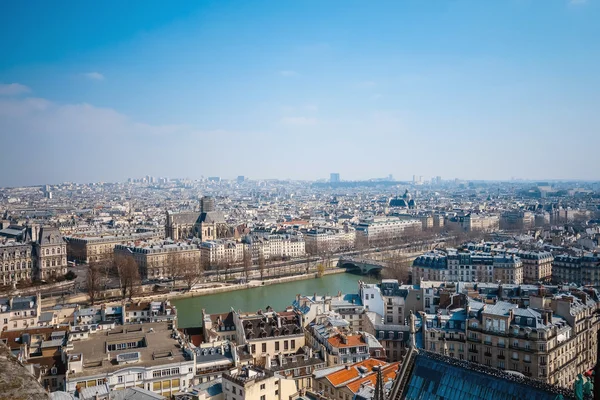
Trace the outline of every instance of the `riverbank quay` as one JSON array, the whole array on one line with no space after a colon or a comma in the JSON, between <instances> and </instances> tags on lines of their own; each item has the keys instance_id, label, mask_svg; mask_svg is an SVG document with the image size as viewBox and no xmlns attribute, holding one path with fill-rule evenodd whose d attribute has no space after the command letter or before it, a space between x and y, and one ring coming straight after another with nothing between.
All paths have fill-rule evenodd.
<instances>
[{"instance_id":1,"label":"riverbank quay","mask_svg":"<svg viewBox=\"0 0 600 400\"><path fill-rule=\"evenodd\" d=\"M318 279L318 273L312 273L306 274L302 274L270 279L260 280L252 280L246 283L240 283L232 284L215 282L206 284L202 287L194 288L188 291L183 292L149 293L142 293L132 298L132 301L168 300L173 300L196 297L248 289L257 287L274 285L302 280L314 279ZM89 297L85 294L77 294L66 298L60 297L43 299L42 304L42 308L47 308L62 304L84 304L89 302ZM115 290L111 290L111 294L101 301L97 301L95 305L107 304L108 305L121 303L122 299L114 295ZM322 276L335 274L346 273L345 269L337 268L334 268L323 271Z\"/></svg>"}]
</instances>

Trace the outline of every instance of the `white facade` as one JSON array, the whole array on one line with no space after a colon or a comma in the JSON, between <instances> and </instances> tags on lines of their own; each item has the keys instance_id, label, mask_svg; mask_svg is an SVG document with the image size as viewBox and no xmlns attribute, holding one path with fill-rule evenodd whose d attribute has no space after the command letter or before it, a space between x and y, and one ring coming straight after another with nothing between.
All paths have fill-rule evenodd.
<instances>
[{"instance_id":1,"label":"white facade","mask_svg":"<svg viewBox=\"0 0 600 400\"><path fill-rule=\"evenodd\" d=\"M420 220L416 219L402 219L395 217L377 217L372 219L363 221L356 227L357 234L361 234L371 240L394 238L401 236L406 230L418 231L422 231L422 224Z\"/></svg>"},{"instance_id":2,"label":"white facade","mask_svg":"<svg viewBox=\"0 0 600 400\"><path fill-rule=\"evenodd\" d=\"M9 330L19 330L38 326L38 322L41 311L41 302L39 292L37 296L16 297L8 298L0 298L0 331Z\"/></svg>"},{"instance_id":3,"label":"white facade","mask_svg":"<svg viewBox=\"0 0 600 400\"><path fill-rule=\"evenodd\" d=\"M127 367L111 372L86 375L79 375L73 378L66 377L66 392L73 393L79 388L99 386L107 384L111 390L119 390L131 387L137 386L168 397L172 393L176 393L187 387L194 380L195 366L195 362L191 360L186 362L167 363L150 367L139 367L135 366ZM70 368L74 364L69 360Z\"/></svg>"},{"instance_id":4,"label":"white facade","mask_svg":"<svg viewBox=\"0 0 600 400\"><path fill-rule=\"evenodd\" d=\"M374 312L380 315L384 315L384 300L379 287L375 284L368 284L361 282L359 284L359 293L361 297L363 306L365 306L366 310Z\"/></svg>"}]
</instances>

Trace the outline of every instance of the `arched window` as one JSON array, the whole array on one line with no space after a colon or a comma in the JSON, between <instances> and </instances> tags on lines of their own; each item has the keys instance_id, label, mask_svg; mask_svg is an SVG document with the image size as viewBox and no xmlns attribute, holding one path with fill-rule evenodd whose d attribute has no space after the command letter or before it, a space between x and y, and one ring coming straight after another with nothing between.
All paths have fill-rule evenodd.
<instances>
[{"instance_id":1,"label":"arched window","mask_svg":"<svg viewBox=\"0 0 600 400\"><path fill-rule=\"evenodd\" d=\"M52 248L52 254L54 255L56 251L55 248Z\"/></svg>"},{"instance_id":2,"label":"arched window","mask_svg":"<svg viewBox=\"0 0 600 400\"><path fill-rule=\"evenodd\" d=\"M60 248L57 248L57 254L60 254L61 251Z\"/></svg>"},{"instance_id":3,"label":"arched window","mask_svg":"<svg viewBox=\"0 0 600 400\"><path fill-rule=\"evenodd\" d=\"M14 271L14 265L12 262L10 265L10 270L13 271Z\"/></svg>"},{"instance_id":4,"label":"arched window","mask_svg":"<svg viewBox=\"0 0 600 400\"><path fill-rule=\"evenodd\" d=\"M28 268L30 269L32 267L32 263L30 260L28 263Z\"/></svg>"},{"instance_id":5,"label":"arched window","mask_svg":"<svg viewBox=\"0 0 600 400\"><path fill-rule=\"evenodd\" d=\"M49 255L49 249L46 249L45 252L46 255Z\"/></svg>"}]
</instances>

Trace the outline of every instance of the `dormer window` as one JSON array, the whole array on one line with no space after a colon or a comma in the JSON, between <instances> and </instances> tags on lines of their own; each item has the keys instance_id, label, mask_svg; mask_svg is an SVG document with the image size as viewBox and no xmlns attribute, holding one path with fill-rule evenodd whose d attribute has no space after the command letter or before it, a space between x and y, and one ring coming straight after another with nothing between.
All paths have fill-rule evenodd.
<instances>
[{"instance_id":1,"label":"dormer window","mask_svg":"<svg viewBox=\"0 0 600 400\"><path fill-rule=\"evenodd\" d=\"M57 373L57 369L56 367L52 367L51 369L51 373L52 375L56 375Z\"/></svg>"}]
</instances>

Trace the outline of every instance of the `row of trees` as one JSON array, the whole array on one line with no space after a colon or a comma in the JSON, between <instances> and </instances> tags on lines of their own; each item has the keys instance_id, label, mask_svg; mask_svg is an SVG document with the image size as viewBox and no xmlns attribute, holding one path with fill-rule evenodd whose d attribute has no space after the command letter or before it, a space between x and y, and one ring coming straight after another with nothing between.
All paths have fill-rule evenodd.
<instances>
[{"instance_id":1,"label":"row of trees","mask_svg":"<svg viewBox=\"0 0 600 400\"><path fill-rule=\"evenodd\" d=\"M124 255L115 255L113 258L99 261L91 262L88 267L86 282L87 293L92 304L99 298L103 290L108 289L108 283L111 278L118 278L122 299L131 298L136 295L141 285L141 280L140 269L132 256ZM182 254L175 254L168 255L163 271L163 275L168 277L173 280L173 285L178 281L183 282L188 290L198 283L202 278L204 269L198 259L190 258Z\"/></svg>"}]
</instances>

